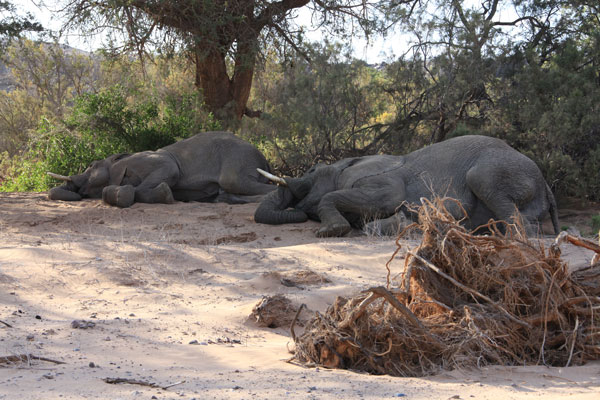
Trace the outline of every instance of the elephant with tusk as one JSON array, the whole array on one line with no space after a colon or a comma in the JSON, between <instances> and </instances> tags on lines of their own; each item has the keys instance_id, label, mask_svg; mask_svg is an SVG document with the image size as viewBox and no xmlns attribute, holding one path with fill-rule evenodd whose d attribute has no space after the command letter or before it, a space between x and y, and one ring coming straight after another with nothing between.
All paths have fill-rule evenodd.
<instances>
[{"instance_id":1,"label":"elephant with tusk","mask_svg":"<svg viewBox=\"0 0 600 400\"><path fill-rule=\"evenodd\" d=\"M243 203L261 200L264 195L274 190L275 186L257 172L257 168L268 170L269 166L265 158L255 147L232 134L227 132L204 132L155 151L147 151L131 154L118 154L112 155L103 160L94 161L82 174L69 176L47 173L54 178L64 181L64 184L49 191L49 198L53 200L76 201L82 198L101 198L108 204L120 207L130 207L134 202L153 203L172 203L176 200L181 201L201 201L205 202L220 201L231 203Z\"/></svg>"},{"instance_id":2,"label":"elephant with tusk","mask_svg":"<svg viewBox=\"0 0 600 400\"><path fill-rule=\"evenodd\" d=\"M257 223L274 224L305 222L308 218L321 222L317 237L342 236L350 232L353 227L361 227L367 231L375 231L385 234L396 234L406 219L407 205L419 205L421 198L431 198L437 195L454 198L460 202L464 211L454 202L446 202L449 211L470 230L488 223L489 219L511 221L518 209L529 233L538 233L541 218L550 213L555 232L559 231L556 204L552 193L536 163L499 139L483 136L473 135L454 138L431 145L406 155L380 155L343 159L331 165L316 165L299 178L278 178L279 189L268 194L257 208L254 218Z\"/></svg>"}]
</instances>

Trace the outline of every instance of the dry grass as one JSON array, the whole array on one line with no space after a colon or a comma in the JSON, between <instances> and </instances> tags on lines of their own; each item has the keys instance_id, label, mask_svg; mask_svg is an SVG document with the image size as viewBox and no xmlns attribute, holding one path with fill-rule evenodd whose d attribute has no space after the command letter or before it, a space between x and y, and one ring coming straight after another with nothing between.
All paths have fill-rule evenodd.
<instances>
[{"instance_id":1,"label":"dry grass","mask_svg":"<svg viewBox=\"0 0 600 400\"><path fill-rule=\"evenodd\" d=\"M465 230L443 206L449 199L438 199L432 202L425 199L419 211L419 223L412 225L399 236L397 243L400 250L400 240L406 233L416 229L424 233L420 246L407 252L404 271L398 287L390 288L389 274L387 286L372 288L353 298L338 298L325 314L317 314L307 325L303 334L296 339L295 360L300 363L402 376L422 376L453 368L491 364L508 365L525 365L538 364L566 366L600 358L600 264L570 273L556 245L546 249L541 242L529 241L521 225L498 222L488 224L489 235L475 235Z\"/></svg>"}]
</instances>

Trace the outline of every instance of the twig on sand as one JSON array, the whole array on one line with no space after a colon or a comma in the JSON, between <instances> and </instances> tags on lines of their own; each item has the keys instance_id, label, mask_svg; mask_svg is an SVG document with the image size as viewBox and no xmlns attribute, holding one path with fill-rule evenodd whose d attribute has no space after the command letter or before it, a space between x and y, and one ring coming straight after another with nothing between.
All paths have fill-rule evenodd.
<instances>
[{"instance_id":1,"label":"twig on sand","mask_svg":"<svg viewBox=\"0 0 600 400\"><path fill-rule=\"evenodd\" d=\"M11 325L4 321L0 320L0 323L5 325L6 327L11 328L12 328L12 325Z\"/></svg>"},{"instance_id":2,"label":"twig on sand","mask_svg":"<svg viewBox=\"0 0 600 400\"><path fill-rule=\"evenodd\" d=\"M186 382L185 380L177 382L167 385L163 386L153 382L146 381L133 379L123 378L104 378L103 381L109 384L119 384L123 383L140 385L155 388L159 388L165 390L169 388Z\"/></svg>"},{"instance_id":3,"label":"twig on sand","mask_svg":"<svg viewBox=\"0 0 600 400\"><path fill-rule=\"evenodd\" d=\"M0 365L21 362L25 362L29 363L32 360L37 360L44 361L56 364L66 364L65 362L51 359L43 357L36 356L29 354L23 354L19 355L0 356Z\"/></svg>"},{"instance_id":4,"label":"twig on sand","mask_svg":"<svg viewBox=\"0 0 600 400\"><path fill-rule=\"evenodd\" d=\"M290 325L290 330L293 341L296 342L296 337L294 329L296 323L301 312L303 308L306 308L306 304L302 303L304 304L301 304L296 313Z\"/></svg>"}]
</instances>

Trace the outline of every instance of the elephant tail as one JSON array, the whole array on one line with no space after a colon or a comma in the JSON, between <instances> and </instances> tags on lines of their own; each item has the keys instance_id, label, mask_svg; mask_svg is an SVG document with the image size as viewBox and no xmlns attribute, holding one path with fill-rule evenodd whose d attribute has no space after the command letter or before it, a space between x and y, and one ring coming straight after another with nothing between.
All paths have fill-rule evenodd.
<instances>
[{"instance_id":1,"label":"elephant tail","mask_svg":"<svg viewBox=\"0 0 600 400\"><path fill-rule=\"evenodd\" d=\"M550 188L546 182L546 196L548 201L550 205L549 211L554 229L556 235L558 235L560 231L559 223L558 218L558 211L555 199L553 194Z\"/></svg>"}]
</instances>

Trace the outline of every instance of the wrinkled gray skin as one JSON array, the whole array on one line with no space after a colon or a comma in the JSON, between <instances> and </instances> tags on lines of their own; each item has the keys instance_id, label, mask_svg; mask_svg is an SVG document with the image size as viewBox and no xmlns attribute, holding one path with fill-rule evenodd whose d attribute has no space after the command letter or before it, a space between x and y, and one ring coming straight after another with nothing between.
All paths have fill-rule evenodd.
<instances>
[{"instance_id":1,"label":"wrinkled gray skin","mask_svg":"<svg viewBox=\"0 0 600 400\"><path fill-rule=\"evenodd\" d=\"M266 196L255 212L255 222L270 224L279 224L305 221L309 218L321 222L317 237L342 236L350 232L353 226L384 234L396 234L406 219L406 204L420 204L420 198L432 198L434 194L454 198L460 201L469 216L462 222L470 230L487 223L491 219L511 221L518 208L529 232L537 234L540 220L550 211L555 231L559 232L555 200L539 169L534 162L499 139L474 135L450 139L402 156L382 155L343 159L331 165L316 165L300 178L286 178L287 187L282 186ZM455 203L447 202L447 208L457 218L464 218L463 213Z\"/></svg>"},{"instance_id":2,"label":"wrinkled gray skin","mask_svg":"<svg viewBox=\"0 0 600 400\"><path fill-rule=\"evenodd\" d=\"M152 203L172 203L176 200L187 201L242 203L261 200L265 194L275 189L274 185L268 184L268 180L257 173L256 168L269 170L268 163L262 154L250 144L227 132L205 132L157 150L130 154L115 154L103 160L94 161L82 174L71 176L71 181L49 191L49 198L53 200L75 201L84 198L102 198L108 204L127 208L135 202Z\"/></svg>"}]
</instances>

